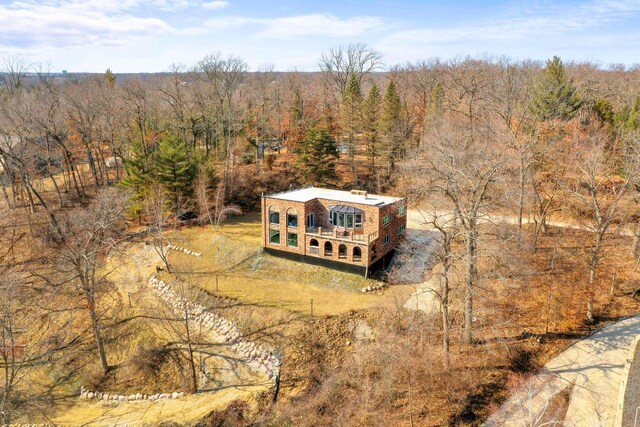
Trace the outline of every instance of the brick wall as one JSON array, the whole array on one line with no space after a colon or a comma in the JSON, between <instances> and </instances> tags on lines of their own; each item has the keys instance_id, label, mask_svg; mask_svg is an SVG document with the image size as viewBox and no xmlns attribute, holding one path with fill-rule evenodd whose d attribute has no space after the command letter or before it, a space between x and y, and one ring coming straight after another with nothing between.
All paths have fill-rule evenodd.
<instances>
[{"instance_id":1,"label":"brick wall","mask_svg":"<svg viewBox=\"0 0 640 427\"><path fill-rule=\"evenodd\" d=\"M306 214L305 209L305 204L300 202L295 202L269 198L265 197L263 200L262 225L263 229L263 246L288 252L304 254L304 239ZM287 212L294 211L298 214L297 223L297 227L289 227L287 224ZM272 208L277 209L280 214L280 220L278 225L270 224L269 219L269 213ZM273 244L269 242L269 230L280 230L280 244ZM298 237L298 247L291 247L287 245L287 233L295 233Z\"/></svg>"},{"instance_id":2,"label":"brick wall","mask_svg":"<svg viewBox=\"0 0 640 427\"><path fill-rule=\"evenodd\" d=\"M336 261L359 265L369 265L381 258L395 248L404 235L399 233L400 226L406 227L407 220L406 212L400 216L399 211L400 206L406 206L406 199L381 207L351 203L343 203L325 199L315 199L306 203L289 201L264 197L262 203L263 247L304 255L320 257ZM349 230L354 233L367 235L378 232L378 238L370 244L329 238L305 235L306 227L306 215L312 211L315 216L315 226L330 228L328 218L328 208L337 204L344 204L362 209L364 213L363 228L359 230ZM286 216L289 209L294 209L298 216L298 227L288 227ZM280 214L280 220L278 225L269 224L269 215L270 209L276 209ZM269 242L269 230L280 230L280 244L273 244ZM298 247L287 246L287 235L290 231L298 235ZM318 254L310 254L308 249L312 238L319 242ZM357 246L362 252L361 261L353 261L353 250ZM324 256L324 246L327 241L332 244L332 256ZM344 244L347 250L346 258L339 258L339 244ZM391 220L389 224L383 225L383 219L386 214L391 214ZM384 244L384 235L389 235L389 243Z\"/></svg>"},{"instance_id":3,"label":"brick wall","mask_svg":"<svg viewBox=\"0 0 640 427\"><path fill-rule=\"evenodd\" d=\"M379 210L378 226L379 234L378 238L371 246L370 253L371 255L370 264L381 258L395 248L396 248L406 233L407 216L406 214L406 198L402 200L392 204L384 206ZM387 214L391 214L391 221L385 225L383 224L384 218ZM389 235L389 243L384 245L384 235ZM403 205L405 208L404 214L400 215L399 210ZM399 235L400 226L404 226L405 232Z\"/></svg>"}]
</instances>

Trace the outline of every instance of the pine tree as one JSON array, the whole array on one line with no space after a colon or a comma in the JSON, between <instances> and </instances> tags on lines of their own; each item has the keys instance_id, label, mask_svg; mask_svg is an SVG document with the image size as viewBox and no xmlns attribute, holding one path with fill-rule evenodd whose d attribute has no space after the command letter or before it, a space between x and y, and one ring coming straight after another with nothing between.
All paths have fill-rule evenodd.
<instances>
[{"instance_id":1,"label":"pine tree","mask_svg":"<svg viewBox=\"0 0 640 427\"><path fill-rule=\"evenodd\" d=\"M318 185L325 185L333 183L337 178L335 167L338 153L335 139L331 136L328 130L324 127L312 126L307 131L304 138L300 143L297 150L298 158L297 164L299 173L301 174L301 180L307 184Z\"/></svg>"},{"instance_id":2,"label":"pine tree","mask_svg":"<svg viewBox=\"0 0 640 427\"><path fill-rule=\"evenodd\" d=\"M116 85L117 78L116 73L115 75L109 67L105 72L105 80L110 87L112 88Z\"/></svg>"},{"instance_id":3,"label":"pine tree","mask_svg":"<svg viewBox=\"0 0 640 427\"><path fill-rule=\"evenodd\" d=\"M535 90L535 94L532 105L532 111L539 119L544 120L562 119L567 120L575 116L581 105L581 101L572 80L566 78L564 66L558 56L554 56L553 59L547 61L547 66L542 77L539 81Z\"/></svg>"},{"instance_id":4,"label":"pine tree","mask_svg":"<svg viewBox=\"0 0 640 427\"><path fill-rule=\"evenodd\" d=\"M395 162L402 156L403 152L405 135L404 136L403 105L394 81L392 79L387 88L384 99L382 116L381 120L383 140L384 141L383 150L385 152L389 166L389 173L395 169Z\"/></svg>"},{"instance_id":5,"label":"pine tree","mask_svg":"<svg viewBox=\"0 0 640 427\"><path fill-rule=\"evenodd\" d=\"M171 209L175 214L180 214L183 210L186 203L193 195L194 187L194 182L197 170L197 162L190 154L187 144L175 134L168 134L162 138L159 144L155 159L155 176L158 182L164 187L168 194L172 204Z\"/></svg>"},{"instance_id":6,"label":"pine tree","mask_svg":"<svg viewBox=\"0 0 640 427\"><path fill-rule=\"evenodd\" d=\"M355 172L355 168L356 134L361 130L362 120L362 102L363 102L360 83L352 73L342 101L342 130L346 137L352 172Z\"/></svg>"},{"instance_id":7,"label":"pine tree","mask_svg":"<svg viewBox=\"0 0 640 427\"><path fill-rule=\"evenodd\" d=\"M636 97L633 104L624 106L618 111L614 113L614 122L619 129L624 130L633 130L640 129L640 97Z\"/></svg>"},{"instance_id":8,"label":"pine tree","mask_svg":"<svg viewBox=\"0 0 640 427\"><path fill-rule=\"evenodd\" d=\"M130 209L130 213L138 218L139 222L141 221L141 214L143 210L145 197L148 193L153 177L151 167L149 163L150 159L141 143L135 139L131 146L131 152L129 157L125 159L125 169L128 175L121 181L120 185L124 186L132 191Z\"/></svg>"},{"instance_id":9,"label":"pine tree","mask_svg":"<svg viewBox=\"0 0 640 427\"><path fill-rule=\"evenodd\" d=\"M376 162L377 157L380 155L381 147L381 136L380 127L382 98L378 86L374 83L370 90L364 106L363 123L363 127L365 134L367 145L367 153L369 157L372 174L375 170Z\"/></svg>"}]
</instances>

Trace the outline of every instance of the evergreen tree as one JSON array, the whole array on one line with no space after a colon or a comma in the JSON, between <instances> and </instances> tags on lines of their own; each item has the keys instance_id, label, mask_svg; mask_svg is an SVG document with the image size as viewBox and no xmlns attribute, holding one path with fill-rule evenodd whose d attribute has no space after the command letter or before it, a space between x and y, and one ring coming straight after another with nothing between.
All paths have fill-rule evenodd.
<instances>
[{"instance_id":1,"label":"evergreen tree","mask_svg":"<svg viewBox=\"0 0 640 427\"><path fill-rule=\"evenodd\" d=\"M566 120L574 117L581 105L581 101L576 91L573 81L567 79L565 72L564 66L558 56L554 56L553 59L547 61L547 66L542 77L539 81L535 90L535 94L532 105L532 111L539 119L544 120L562 119Z\"/></svg>"},{"instance_id":2,"label":"evergreen tree","mask_svg":"<svg viewBox=\"0 0 640 427\"><path fill-rule=\"evenodd\" d=\"M130 210L132 215L137 217L140 223L141 218L141 214L144 207L144 200L149 190L151 182L153 178L151 167L149 163L150 159L140 141L134 140L131 146L131 152L128 158L125 158L125 169L128 175L119 183L132 191Z\"/></svg>"},{"instance_id":3,"label":"evergreen tree","mask_svg":"<svg viewBox=\"0 0 640 427\"><path fill-rule=\"evenodd\" d=\"M626 130L635 130L640 129L640 97L636 97L632 106L626 106L616 115L615 119L619 127Z\"/></svg>"},{"instance_id":4,"label":"evergreen tree","mask_svg":"<svg viewBox=\"0 0 640 427\"><path fill-rule=\"evenodd\" d=\"M392 79L387 88L384 99L382 116L381 121L383 140L384 140L383 149L386 155L389 166L389 173L395 169L395 162L401 157L403 153L405 134L405 129L403 115L403 105L394 81Z\"/></svg>"},{"instance_id":5,"label":"evergreen tree","mask_svg":"<svg viewBox=\"0 0 640 427\"><path fill-rule=\"evenodd\" d=\"M444 90L441 84L438 81L434 86L430 93L429 98L429 103L427 107L427 113L430 118L438 117L442 114L444 99Z\"/></svg>"},{"instance_id":6,"label":"evergreen tree","mask_svg":"<svg viewBox=\"0 0 640 427\"><path fill-rule=\"evenodd\" d=\"M110 68L107 68L106 72L105 73L105 80L110 87L112 88L116 85L117 78L116 74L114 74Z\"/></svg>"},{"instance_id":7,"label":"evergreen tree","mask_svg":"<svg viewBox=\"0 0 640 427\"><path fill-rule=\"evenodd\" d=\"M367 146L367 153L369 157L372 173L375 171L376 159L380 154L381 148L381 139L380 124L382 104L382 98L378 86L374 83L370 90L364 107L363 122L363 127L365 134Z\"/></svg>"},{"instance_id":8,"label":"evergreen tree","mask_svg":"<svg viewBox=\"0 0 640 427\"><path fill-rule=\"evenodd\" d=\"M342 104L342 129L348 145L348 151L350 159L352 172L355 172L355 156L356 146L355 135L360 131L362 122L362 96L360 84L357 78L352 74L343 97Z\"/></svg>"},{"instance_id":9,"label":"evergreen tree","mask_svg":"<svg viewBox=\"0 0 640 427\"><path fill-rule=\"evenodd\" d=\"M318 185L324 185L333 183L337 178L335 166L338 154L336 142L327 129L323 127L319 127L314 125L307 130L305 137L300 143L297 150L298 158L297 164L299 173L301 174L301 181L307 184Z\"/></svg>"},{"instance_id":10,"label":"evergreen tree","mask_svg":"<svg viewBox=\"0 0 640 427\"><path fill-rule=\"evenodd\" d=\"M193 194L194 188L194 182L197 170L197 162L190 154L189 148L186 143L175 134L168 134L163 137L159 144L155 159L155 175L157 180L165 189L171 201L171 209L176 215L183 211L185 205Z\"/></svg>"}]
</instances>

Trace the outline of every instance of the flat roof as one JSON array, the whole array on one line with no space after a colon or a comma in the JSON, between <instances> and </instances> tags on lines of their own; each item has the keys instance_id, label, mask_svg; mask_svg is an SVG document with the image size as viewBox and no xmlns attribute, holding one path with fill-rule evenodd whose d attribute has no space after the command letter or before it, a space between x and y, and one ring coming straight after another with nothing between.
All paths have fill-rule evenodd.
<instances>
[{"instance_id":1,"label":"flat roof","mask_svg":"<svg viewBox=\"0 0 640 427\"><path fill-rule=\"evenodd\" d=\"M271 195L265 195L265 197L282 200L298 202L307 202L316 199L324 199L342 202L351 203L374 206L384 206L404 199L403 198L370 194L365 195L361 194L354 194L348 191L311 187L307 188L299 189Z\"/></svg>"}]
</instances>

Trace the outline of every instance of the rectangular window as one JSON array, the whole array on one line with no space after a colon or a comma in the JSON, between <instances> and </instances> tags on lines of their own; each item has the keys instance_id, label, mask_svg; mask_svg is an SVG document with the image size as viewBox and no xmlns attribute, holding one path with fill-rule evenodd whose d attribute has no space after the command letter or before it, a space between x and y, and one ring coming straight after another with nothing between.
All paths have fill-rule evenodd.
<instances>
[{"instance_id":1,"label":"rectangular window","mask_svg":"<svg viewBox=\"0 0 640 427\"><path fill-rule=\"evenodd\" d=\"M356 215L355 213L355 229L362 229L363 223L363 221L362 214L357 213Z\"/></svg>"},{"instance_id":2,"label":"rectangular window","mask_svg":"<svg viewBox=\"0 0 640 427\"><path fill-rule=\"evenodd\" d=\"M297 214L287 214L287 225L290 227L297 227Z\"/></svg>"},{"instance_id":3,"label":"rectangular window","mask_svg":"<svg viewBox=\"0 0 640 427\"><path fill-rule=\"evenodd\" d=\"M398 216L403 216L406 212L406 207L404 205L400 205L398 209Z\"/></svg>"},{"instance_id":4,"label":"rectangular window","mask_svg":"<svg viewBox=\"0 0 640 427\"><path fill-rule=\"evenodd\" d=\"M338 217L337 226L340 227L345 227L345 214L341 213L339 215L338 213Z\"/></svg>"},{"instance_id":5,"label":"rectangular window","mask_svg":"<svg viewBox=\"0 0 640 427\"><path fill-rule=\"evenodd\" d=\"M391 221L391 214L386 214L383 218L383 225L386 225L390 223Z\"/></svg>"},{"instance_id":6,"label":"rectangular window","mask_svg":"<svg viewBox=\"0 0 640 427\"><path fill-rule=\"evenodd\" d=\"M400 225L398 231L398 235L401 235L405 233L406 226L403 224L404 225Z\"/></svg>"},{"instance_id":7,"label":"rectangular window","mask_svg":"<svg viewBox=\"0 0 640 427\"><path fill-rule=\"evenodd\" d=\"M272 244L280 244L280 234L279 230L270 230L269 233L269 242Z\"/></svg>"},{"instance_id":8,"label":"rectangular window","mask_svg":"<svg viewBox=\"0 0 640 427\"><path fill-rule=\"evenodd\" d=\"M383 239L383 245L387 245L390 241L390 237L389 235L385 235Z\"/></svg>"},{"instance_id":9,"label":"rectangular window","mask_svg":"<svg viewBox=\"0 0 640 427\"><path fill-rule=\"evenodd\" d=\"M347 214L346 217L346 227L349 228L354 228L353 217L354 219L353 214Z\"/></svg>"},{"instance_id":10,"label":"rectangular window","mask_svg":"<svg viewBox=\"0 0 640 427\"><path fill-rule=\"evenodd\" d=\"M334 215L335 213L331 211L329 211L329 217L328 215L329 223L330 225L334 225Z\"/></svg>"},{"instance_id":11,"label":"rectangular window","mask_svg":"<svg viewBox=\"0 0 640 427\"><path fill-rule=\"evenodd\" d=\"M297 247L298 245L298 234L289 232L288 234L287 232L287 246L292 247Z\"/></svg>"},{"instance_id":12,"label":"rectangular window","mask_svg":"<svg viewBox=\"0 0 640 427\"><path fill-rule=\"evenodd\" d=\"M272 224L278 224L280 223L279 212L270 212L269 218L270 218L269 222Z\"/></svg>"},{"instance_id":13,"label":"rectangular window","mask_svg":"<svg viewBox=\"0 0 640 427\"><path fill-rule=\"evenodd\" d=\"M314 228L315 224L315 217L314 213L309 213L307 216L307 227L312 228Z\"/></svg>"}]
</instances>

